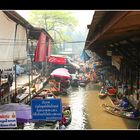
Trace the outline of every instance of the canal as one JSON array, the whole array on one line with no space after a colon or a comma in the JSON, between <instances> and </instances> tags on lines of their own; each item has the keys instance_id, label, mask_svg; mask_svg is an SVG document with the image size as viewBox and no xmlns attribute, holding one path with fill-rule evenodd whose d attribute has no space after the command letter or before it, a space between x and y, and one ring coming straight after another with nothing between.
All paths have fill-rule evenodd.
<instances>
[{"instance_id":1,"label":"canal","mask_svg":"<svg viewBox=\"0 0 140 140\"><path fill-rule=\"evenodd\" d=\"M103 98L105 99L100 99L98 96L99 86L96 84L90 83L85 87L72 88L69 90L69 94L66 96L60 96L63 104L69 104L70 108L71 106L72 116L72 120L71 124L65 129L72 130L77 130L94 129L92 130L99 129L115 129L113 130L120 129L136 129L137 127L138 121L134 120L130 120L123 118L119 117L109 114L103 110L102 105L104 103L112 105L111 104L109 97Z\"/></svg>"}]
</instances>

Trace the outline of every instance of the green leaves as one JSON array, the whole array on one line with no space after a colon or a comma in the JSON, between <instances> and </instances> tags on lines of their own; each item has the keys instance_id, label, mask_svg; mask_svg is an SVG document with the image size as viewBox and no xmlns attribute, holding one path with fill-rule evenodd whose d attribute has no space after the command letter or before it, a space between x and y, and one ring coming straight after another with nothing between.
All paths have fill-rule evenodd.
<instances>
[{"instance_id":1,"label":"green leaves","mask_svg":"<svg viewBox=\"0 0 140 140\"><path fill-rule=\"evenodd\" d=\"M78 22L72 14L72 13L65 10L37 10L35 11L31 11L30 15L29 16L29 21L32 25L46 29L46 30L51 35L54 40L54 41L61 42L65 40L66 41L70 41L71 39L71 37L70 36L65 34L65 31L69 29L70 31L74 30L74 28L78 23Z\"/></svg>"}]
</instances>

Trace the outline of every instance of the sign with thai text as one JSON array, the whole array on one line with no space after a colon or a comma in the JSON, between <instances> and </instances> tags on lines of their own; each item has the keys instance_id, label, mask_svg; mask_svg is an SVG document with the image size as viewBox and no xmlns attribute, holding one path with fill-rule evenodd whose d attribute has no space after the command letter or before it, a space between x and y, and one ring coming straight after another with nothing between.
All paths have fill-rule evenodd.
<instances>
[{"instance_id":1,"label":"sign with thai text","mask_svg":"<svg viewBox=\"0 0 140 140\"><path fill-rule=\"evenodd\" d=\"M61 120L62 116L62 106L61 99L39 99L41 100L37 99L35 99L31 101L33 102L31 104L32 110L32 119L35 120Z\"/></svg>"},{"instance_id":2,"label":"sign with thai text","mask_svg":"<svg viewBox=\"0 0 140 140\"><path fill-rule=\"evenodd\" d=\"M15 111L10 111L8 112L0 112L0 128L13 128L17 127L16 113Z\"/></svg>"}]
</instances>

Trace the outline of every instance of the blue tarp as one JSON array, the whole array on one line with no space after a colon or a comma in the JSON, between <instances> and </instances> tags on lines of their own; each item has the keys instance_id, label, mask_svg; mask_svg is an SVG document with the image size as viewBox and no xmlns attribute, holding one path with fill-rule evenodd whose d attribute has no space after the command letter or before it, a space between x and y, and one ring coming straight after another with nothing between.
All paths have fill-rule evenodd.
<instances>
[{"instance_id":1,"label":"blue tarp","mask_svg":"<svg viewBox=\"0 0 140 140\"><path fill-rule=\"evenodd\" d=\"M90 59L90 55L89 57L88 55L85 51L84 49L81 55L80 54L80 59L84 61L86 61Z\"/></svg>"}]
</instances>

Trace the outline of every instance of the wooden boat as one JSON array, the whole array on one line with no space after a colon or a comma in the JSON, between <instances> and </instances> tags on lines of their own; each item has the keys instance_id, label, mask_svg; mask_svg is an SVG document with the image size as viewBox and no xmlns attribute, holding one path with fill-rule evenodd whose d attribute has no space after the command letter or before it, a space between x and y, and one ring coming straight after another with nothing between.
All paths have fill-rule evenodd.
<instances>
[{"instance_id":1,"label":"wooden boat","mask_svg":"<svg viewBox=\"0 0 140 140\"><path fill-rule=\"evenodd\" d=\"M77 75L75 74L71 74L70 86L71 85L73 87L78 87L79 85L79 80Z\"/></svg>"},{"instance_id":2,"label":"wooden boat","mask_svg":"<svg viewBox=\"0 0 140 140\"><path fill-rule=\"evenodd\" d=\"M41 96L35 96L34 99L45 99Z\"/></svg>"},{"instance_id":3,"label":"wooden boat","mask_svg":"<svg viewBox=\"0 0 140 140\"><path fill-rule=\"evenodd\" d=\"M134 114L134 112L123 111L117 108L104 104L102 104L102 106L106 112L110 113L110 114L124 118L138 120L136 119L140 119L140 115L136 117Z\"/></svg>"},{"instance_id":4,"label":"wooden boat","mask_svg":"<svg viewBox=\"0 0 140 140\"><path fill-rule=\"evenodd\" d=\"M54 95L58 96L60 93L59 89L55 87L51 87L50 90Z\"/></svg>"},{"instance_id":5,"label":"wooden boat","mask_svg":"<svg viewBox=\"0 0 140 140\"><path fill-rule=\"evenodd\" d=\"M134 109L134 108L128 101L128 106L124 107L120 106L120 101L117 97L111 96L109 96L111 101L112 105L121 110L128 111L130 111Z\"/></svg>"},{"instance_id":6,"label":"wooden boat","mask_svg":"<svg viewBox=\"0 0 140 140\"><path fill-rule=\"evenodd\" d=\"M85 87L87 85L87 81L83 80L80 80L79 83L80 86Z\"/></svg>"},{"instance_id":7,"label":"wooden boat","mask_svg":"<svg viewBox=\"0 0 140 140\"><path fill-rule=\"evenodd\" d=\"M105 89L101 89L99 93L99 97L102 98L106 97L107 95L107 91Z\"/></svg>"},{"instance_id":8,"label":"wooden boat","mask_svg":"<svg viewBox=\"0 0 140 140\"><path fill-rule=\"evenodd\" d=\"M56 98L56 96L51 92L47 90L42 90L39 94L34 97L36 99L42 99L40 98L45 99Z\"/></svg>"},{"instance_id":9,"label":"wooden boat","mask_svg":"<svg viewBox=\"0 0 140 140\"><path fill-rule=\"evenodd\" d=\"M56 96L52 93L47 93L46 99L56 98Z\"/></svg>"},{"instance_id":10,"label":"wooden boat","mask_svg":"<svg viewBox=\"0 0 140 140\"><path fill-rule=\"evenodd\" d=\"M117 106L119 105L119 100L115 97L117 96L109 96L111 101L112 105Z\"/></svg>"},{"instance_id":11,"label":"wooden boat","mask_svg":"<svg viewBox=\"0 0 140 140\"><path fill-rule=\"evenodd\" d=\"M49 130L59 129L59 122L57 121L35 121L31 123L24 123L24 128L22 129L27 130L44 130L51 129Z\"/></svg>"},{"instance_id":12,"label":"wooden boat","mask_svg":"<svg viewBox=\"0 0 140 140\"><path fill-rule=\"evenodd\" d=\"M140 121L137 126L137 129L140 129Z\"/></svg>"},{"instance_id":13,"label":"wooden boat","mask_svg":"<svg viewBox=\"0 0 140 140\"><path fill-rule=\"evenodd\" d=\"M58 124L56 123L59 121L54 121L56 120L52 121L39 121L35 122L35 128L44 128L51 129L55 129Z\"/></svg>"},{"instance_id":14,"label":"wooden boat","mask_svg":"<svg viewBox=\"0 0 140 140\"><path fill-rule=\"evenodd\" d=\"M79 82L78 79L74 79L70 81L72 82L70 83L72 87L78 87L79 86Z\"/></svg>"}]
</instances>

